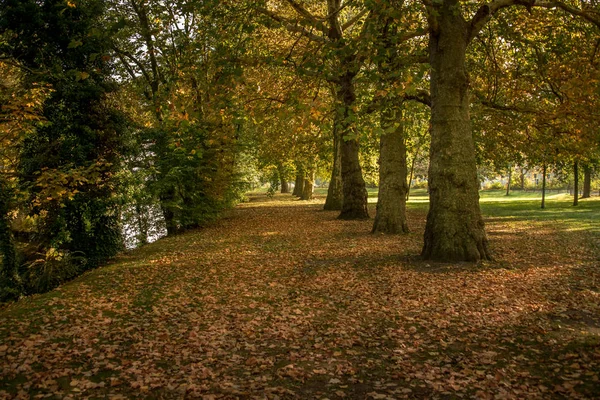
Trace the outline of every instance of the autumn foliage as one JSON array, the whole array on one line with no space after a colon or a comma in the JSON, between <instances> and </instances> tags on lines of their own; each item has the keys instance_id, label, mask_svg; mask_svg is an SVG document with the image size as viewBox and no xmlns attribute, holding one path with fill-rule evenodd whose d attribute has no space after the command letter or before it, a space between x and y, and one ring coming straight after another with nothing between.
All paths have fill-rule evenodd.
<instances>
[{"instance_id":1,"label":"autumn foliage","mask_svg":"<svg viewBox=\"0 0 600 400\"><path fill-rule=\"evenodd\" d=\"M323 198L304 204L279 194L272 201L261 195L235 209L228 217L203 230L168 238L119 257L112 265L91 272L57 290L9 306L0 312L1 396L26 398L37 395L122 398L333 398L381 399L392 398L592 398L598 396L600 358L597 250L589 233L566 229L568 225L534 217L517 222L496 208L496 214L486 217L495 261L478 264L430 264L416 259L426 219L423 208L409 202L408 218L414 232L404 236L370 235L370 221L337 221L335 212L321 212ZM597 201L587 206L597 210Z\"/></svg>"}]
</instances>

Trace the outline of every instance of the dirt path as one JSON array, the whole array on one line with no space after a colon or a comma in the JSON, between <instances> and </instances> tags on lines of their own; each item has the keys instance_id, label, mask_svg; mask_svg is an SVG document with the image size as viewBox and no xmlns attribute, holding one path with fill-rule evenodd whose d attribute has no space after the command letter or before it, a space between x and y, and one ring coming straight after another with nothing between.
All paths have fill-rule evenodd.
<instances>
[{"instance_id":1,"label":"dirt path","mask_svg":"<svg viewBox=\"0 0 600 400\"><path fill-rule=\"evenodd\" d=\"M548 226L520 224L518 228L497 217L487 223L497 260L483 265L431 265L418 260L425 212L412 210L408 220L414 232L406 236L374 236L369 233L372 221L337 221L335 212L323 212L318 201L307 205L278 196L275 201L254 201L242 205L209 228L166 239L119 257L113 264L91 272L50 293L27 299L0 311L0 398L54 397L59 398L282 398L320 399L473 398L600 398L600 304L598 258L578 236L553 232Z\"/></svg>"}]
</instances>

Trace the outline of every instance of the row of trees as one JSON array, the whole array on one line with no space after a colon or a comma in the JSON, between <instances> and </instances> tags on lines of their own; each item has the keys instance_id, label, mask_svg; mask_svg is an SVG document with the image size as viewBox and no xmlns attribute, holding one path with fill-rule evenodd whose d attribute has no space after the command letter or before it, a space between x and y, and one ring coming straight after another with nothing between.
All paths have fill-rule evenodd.
<instances>
[{"instance_id":1,"label":"row of trees","mask_svg":"<svg viewBox=\"0 0 600 400\"><path fill-rule=\"evenodd\" d=\"M406 126L408 102L416 101L429 107L425 114L430 115L429 173L430 205L422 254L425 258L439 260L477 260L490 258L478 201L477 164L493 164L499 170L510 164L549 166L559 163L584 164L591 169L597 158L598 131L597 127L598 73L596 55L598 48L598 11L597 4L507 0L465 4L454 1L306 1L282 0L267 3L260 11L271 23L263 23L272 30L276 29L285 40L277 44L287 49L285 59L296 77L317 79L330 86L333 147L333 169L326 209L330 203L341 210L340 218L367 218L366 193L361 171L359 139L364 138L365 126L377 124L380 141L380 192L373 231L394 233L407 231L404 201L407 189L406 142L415 140ZM335 196L338 181L343 188L341 197Z\"/></svg>"},{"instance_id":2,"label":"row of trees","mask_svg":"<svg viewBox=\"0 0 600 400\"><path fill-rule=\"evenodd\" d=\"M232 2L212 0L41 0L0 0L0 142L0 239L3 297L45 289L111 257L123 247L123 224L141 245L163 227L169 235L204 224L241 196L248 172L268 169L284 188L290 177L296 180L295 194L310 199L316 171L330 171L326 209L340 211L340 219L368 219L365 167L379 160L379 197L373 232L407 233L405 206L411 172L428 151L430 204L422 254L426 259L475 261L490 258L478 200L477 166L485 164L500 170L510 164L550 166L560 161L592 169L597 158L598 42L599 13L596 4L514 0L462 3L455 0L253 0Z\"/></svg>"}]
</instances>

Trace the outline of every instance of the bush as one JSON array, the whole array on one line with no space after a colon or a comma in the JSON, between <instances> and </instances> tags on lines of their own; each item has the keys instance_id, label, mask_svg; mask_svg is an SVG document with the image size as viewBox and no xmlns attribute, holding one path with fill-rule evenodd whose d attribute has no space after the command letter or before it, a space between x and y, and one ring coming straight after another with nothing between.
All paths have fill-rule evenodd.
<instances>
[{"instance_id":1,"label":"bush","mask_svg":"<svg viewBox=\"0 0 600 400\"><path fill-rule=\"evenodd\" d=\"M22 274L25 293L29 294L49 291L50 290L80 274L85 268L87 258L80 252L71 253L51 248L42 257L22 266Z\"/></svg>"}]
</instances>

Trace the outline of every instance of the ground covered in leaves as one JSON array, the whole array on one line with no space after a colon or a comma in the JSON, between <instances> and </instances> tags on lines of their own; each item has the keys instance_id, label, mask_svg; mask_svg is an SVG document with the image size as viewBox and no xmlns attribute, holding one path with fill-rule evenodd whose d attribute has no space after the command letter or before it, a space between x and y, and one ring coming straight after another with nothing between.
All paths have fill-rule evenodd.
<instances>
[{"instance_id":1,"label":"ground covered in leaves","mask_svg":"<svg viewBox=\"0 0 600 400\"><path fill-rule=\"evenodd\" d=\"M0 311L0 398L197 398L338 399L467 398L495 399L600 398L600 246L597 235L567 228L551 220L539 221L487 215L487 226L495 261L481 264L433 264L418 260L426 211L422 206L409 207L411 234L404 236L370 235L371 221L337 221L335 212L322 211L322 200L306 203L280 195L271 200L261 196L236 208L228 216L208 228L165 239L119 257L113 264L89 273L48 294L27 298Z\"/></svg>"}]
</instances>

